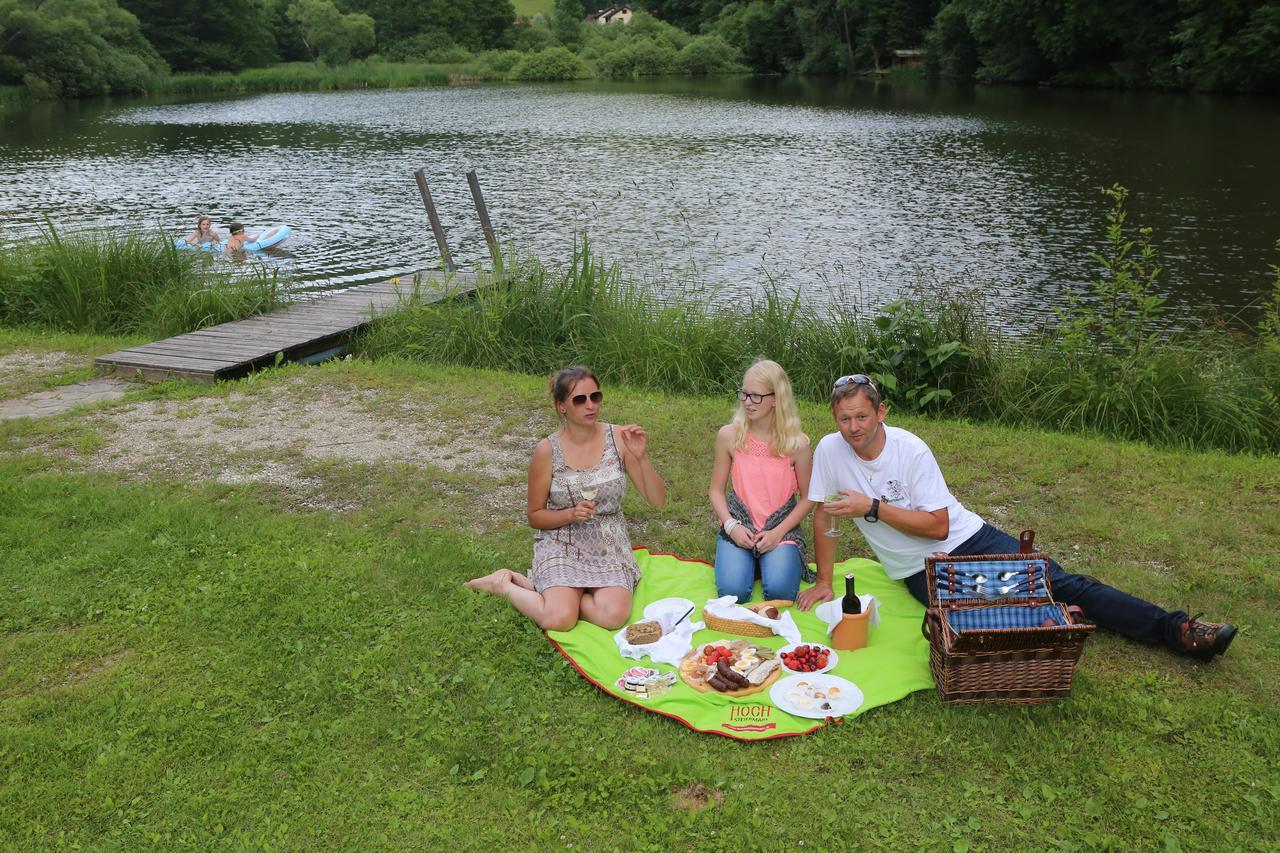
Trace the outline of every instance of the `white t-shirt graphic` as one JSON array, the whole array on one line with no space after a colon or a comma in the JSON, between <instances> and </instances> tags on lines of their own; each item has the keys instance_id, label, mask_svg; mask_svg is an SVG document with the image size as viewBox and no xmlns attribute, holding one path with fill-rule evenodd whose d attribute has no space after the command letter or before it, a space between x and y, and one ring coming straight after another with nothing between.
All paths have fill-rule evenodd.
<instances>
[{"instance_id":1,"label":"white t-shirt graphic","mask_svg":"<svg viewBox=\"0 0 1280 853\"><path fill-rule=\"evenodd\" d=\"M899 508L931 512L945 507L948 511L949 529L947 540L938 540L903 533L883 521L872 523L856 517L855 522L891 578L902 579L923 570L925 558L936 551L950 551L977 533L984 523L980 517L965 508L950 492L929 447L914 434L896 427L882 426L887 442L877 459L869 461L860 458L838 432L826 435L815 448L808 498L823 503L826 496L845 489L857 491Z\"/></svg>"}]
</instances>

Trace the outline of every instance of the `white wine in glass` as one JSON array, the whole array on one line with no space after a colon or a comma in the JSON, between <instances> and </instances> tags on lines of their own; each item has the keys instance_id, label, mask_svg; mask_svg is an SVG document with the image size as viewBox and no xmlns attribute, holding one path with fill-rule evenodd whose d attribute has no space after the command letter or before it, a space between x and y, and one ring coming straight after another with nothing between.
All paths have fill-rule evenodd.
<instances>
[{"instance_id":1,"label":"white wine in glass","mask_svg":"<svg viewBox=\"0 0 1280 853\"><path fill-rule=\"evenodd\" d=\"M584 500L593 502L597 499L598 491L598 486L593 483L582 486L582 493Z\"/></svg>"},{"instance_id":2,"label":"white wine in glass","mask_svg":"<svg viewBox=\"0 0 1280 853\"><path fill-rule=\"evenodd\" d=\"M829 515L830 522L830 526L828 530L823 531L824 535L831 537L838 537L842 535L842 531L838 527L835 515ZM842 500L845 496L838 494L827 495L825 499L825 503L830 503Z\"/></svg>"}]
</instances>

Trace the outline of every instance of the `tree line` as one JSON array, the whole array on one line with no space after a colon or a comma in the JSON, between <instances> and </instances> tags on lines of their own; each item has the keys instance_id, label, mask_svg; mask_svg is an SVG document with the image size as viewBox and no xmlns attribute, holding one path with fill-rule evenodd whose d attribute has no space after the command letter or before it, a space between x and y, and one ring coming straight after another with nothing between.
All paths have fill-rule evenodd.
<instances>
[{"instance_id":1,"label":"tree line","mask_svg":"<svg viewBox=\"0 0 1280 853\"><path fill-rule=\"evenodd\" d=\"M157 76L177 72L235 72L285 61L321 60L334 64L367 57L378 49L393 59L444 47L478 50L511 46L516 15L510 0L291 0L0 0L0 84L23 85L36 97L73 97L149 91Z\"/></svg>"},{"instance_id":2,"label":"tree line","mask_svg":"<svg viewBox=\"0 0 1280 853\"><path fill-rule=\"evenodd\" d=\"M746 63L756 71L843 74L884 69L896 50L925 50L925 69L940 76L998 82L1274 93L1280 90L1280 3L1275 0L642 0L642 5L658 17L692 32L718 32L743 53Z\"/></svg>"},{"instance_id":3,"label":"tree line","mask_svg":"<svg viewBox=\"0 0 1280 853\"><path fill-rule=\"evenodd\" d=\"M978 81L1270 93L1280 92L1280 0L809 0L636 0L640 13L631 25L596 26L582 19L600 0L555 0L546 13L518 21L511 0L0 0L0 85L23 85L34 97L72 97L149 91L166 74L188 72L233 72L288 61L313 61L336 65L360 59L449 63L479 62L484 69L547 68L546 76L615 76L742 71L842 75L885 71L899 59L898 50L922 51L926 73Z\"/></svg>"}]
</instances>

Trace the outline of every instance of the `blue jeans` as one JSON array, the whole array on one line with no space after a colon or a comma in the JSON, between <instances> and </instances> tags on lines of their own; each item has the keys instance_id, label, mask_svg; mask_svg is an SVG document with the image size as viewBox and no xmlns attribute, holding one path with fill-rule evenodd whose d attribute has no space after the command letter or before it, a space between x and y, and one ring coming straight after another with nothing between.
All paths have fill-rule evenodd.
<instances>
[{"instance_id":1,"label":"blue jeans","mask_svg":"<svg viewBox=\"0 0 1280 853\"><path fill-rule=\"evenodd\" d=\"M717 535L715 570L715 580L718 596L735 595L739 603L750 601L758 565L765 599L783 599L792 600L796 598L803 567L798 547L789 543L781 543L772 551L759 555Z\"/></svg>"},{"instance_id":2,"label":"blue jeans","mask_svg":"<svg viewBox=\"0 0 1280 853\"><path fill-rule=\"evenodd\" d=\"M1188 615L1183 611L1169 612L1151 603L1111 587L1092 577L1066 573L1057 562L1050 560L1050 587L1055 601L1080 607L1088 618L1100 626L1135 640L1151 643L1163 643L1176 650L1182 649L1179 639L1179 627ZM1015 553L1019 552L1019 541L1014 537L985 522L978 532L950 552L956 556ZM921 571L905 579L908 589L916 599L928 606L928 592L925 572Z\"/></svg>"}]
</instances>

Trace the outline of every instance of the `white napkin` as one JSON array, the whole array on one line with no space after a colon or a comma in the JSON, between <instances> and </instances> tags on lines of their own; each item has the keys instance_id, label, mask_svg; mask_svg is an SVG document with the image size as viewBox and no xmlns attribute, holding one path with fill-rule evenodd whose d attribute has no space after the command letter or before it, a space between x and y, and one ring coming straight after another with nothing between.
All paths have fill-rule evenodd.
<instances>
[{"instance_id":1,"label":"white napkin","mask_svg":"<svg viewBox=\"0 0 1280 853\"><path fill-rule=\"evenodd\" d=\"M686 619L672 630L672 625L684 614L683 610L661 612L654 617L663 627L663 635L657 642L633 646L627 642L625 627L616 633L614 638L622 657L637 659L647 656L653 661L678 665L692 648L691 635L705 627L704 623Z\"/></svg>"},{"instance_id":2,"label":"white napkin","mask_svg":"<svg viewBox=\"0 0 1280 853\"><path fill-rule=\"evenodd\" d=\"M790 643L800 643L801 636L789 610L782 611L779 619L771 620L756 612L738 604L735 596L729 595L716 599L709 599L705 609L713 615L722 618L749 622L769 628L775 635L782 636Z\"/></svg>"},{"instance_id":3,"label":"white napkin","mask_svg":"<svg viewBox=\"0 0 1280 853\"><path fill-rule=\"evenodd\" d=\"M840 597L816 606L814 610L815 615L827 624L827 634L830 635L843 618L843 614ZM879 625L878 601L873 595L865 594L859 594L859 598L862 604L863 612L868 613L868 627L873 628Z\"/></svg>"}]
</instances>

